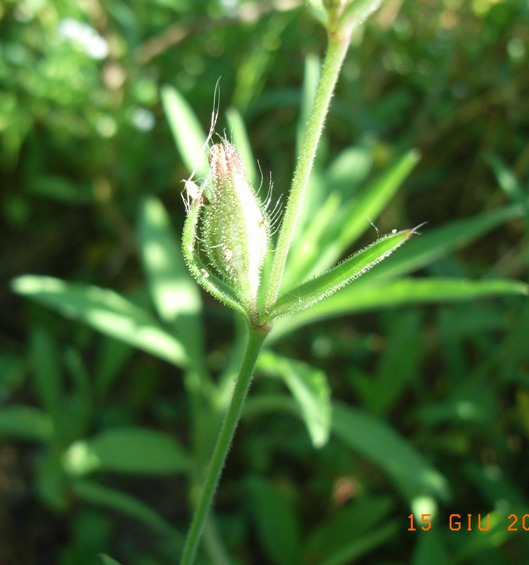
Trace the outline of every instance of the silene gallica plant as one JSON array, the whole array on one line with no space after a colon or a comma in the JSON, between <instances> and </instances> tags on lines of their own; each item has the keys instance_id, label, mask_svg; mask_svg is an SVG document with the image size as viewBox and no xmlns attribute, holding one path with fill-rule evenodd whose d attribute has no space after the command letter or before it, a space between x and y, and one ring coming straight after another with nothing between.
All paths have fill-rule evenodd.
<instances>
[{"instance_id":1,"label":"silene gallica plant","mask_svg":"<svg viewBox=\"0 0 529 565\"><path fill-rule=\"evenodd\" d=\"M230 115L234 141L211 131L205 143L181 125L189 120L189 109L175 89L165 88L162 99L182 154L187 154L197 173L185 182L184 198L187 214L180 253L171 238L168 218L159 201L148 199L141 208L138 236L152 298L161 322L140 306L108 290L67 283L48 277L24 276L15 281L14 290L88 324L102 332L155 355L183 369L185 386L190 398L191 454L167 436L138 428L109 432L88 439L86 421L72 437L70 421L68 434L55 438L52 433L38 439L48 442L54 460L41 473L64 473L60 485L80 498L121 510L173 535L175 530L131 498L86 477L94 471L149 473L188 473L193 517L185 542L175 533L181 565L193 564L202 536L211 563L224 563L217 534L208 514L255 370L280 376L289 389L315 448L324 446L332 432L350 448L360 452L385 470L415 512L423 503L434 516L436 500L449 496L446 480L426 462L416 450L391 429L361 411L332 400L325 376L310 365L276 355L263 347L296 328L319 319L378 307L416 302L467 299L486 295L526 293L526 286L514 281L396 278L426 264L521 213L518 207L510 206L438 229L418 238L416 229L394 230L341 262L337 262L390 198L418 160L415 150L403 155L376 182L352 202L342 202L342 195L332 194L312 198L306 193L337 79L354 32L384 0L307 0L307 6L327 30L328 46L301 139L291 187L282 204L280 223L276 206L261 201L254 186L257 177L247 156L244 133L236 114ZM216 384L207 371L200 327L200 296L184 269L181 255L198 285L236 312L246 325L246 337L237 341L232 362ZM357 549L319 548L320 553L339 551L345 564ZM303 562L301 544L293 544L291 563ZM57 400L47 392L42 399L57 413ZM372 271L367 272L410 240L410 244ZM219 431L211 454L211 435ZM56 430L67 424L57 417ZM311 222L307 221L307 206L311 206ZM56 501L67 497L54 494Z\"/></svg>"},{"instance_id":2,"label":"silene gallica plant","mask_svg":"<svg viewBox=\"0 0 529 565\"><path fill-rule=\"evenodd\" d=\"M302 144L297 165L276 244L272 244L270 231L273 218L248 180L248 175L234 145L223 138L209 149L209 173L199 187L192 179L185 182L187 216L183 237L183 253L190 271L201 286L217 298L240 313L246 320L248 331L246 349L226 415L222 425L184 549L181 564L193 563L198 542L245 400L262 346L276 319L286 317L309 307L334 293L387 257L417 232L412 229L401 231L396 230L327 271L282 292L281 283L303 199L336 83L355 28L381 4L382 0L321 0L308 3L328 30L328 48L313 106Z\"/></svg>"}]
</instances>

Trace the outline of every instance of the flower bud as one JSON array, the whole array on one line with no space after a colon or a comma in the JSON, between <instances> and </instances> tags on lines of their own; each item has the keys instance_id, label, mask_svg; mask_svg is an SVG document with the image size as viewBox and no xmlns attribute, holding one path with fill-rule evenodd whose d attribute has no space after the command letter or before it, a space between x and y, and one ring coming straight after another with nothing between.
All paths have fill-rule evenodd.
<instances>
[{"instance_id":1,"label":"flower bud","mask_svg":"<svg viewBox=\"0 0 529 565\"><path fill-rule=\"evenodd\" d=\"M233 145L224 140L211 148L209 157L210 167L209 177L206 181L209 189L209 205L204 206L202 218L202 248L212 266L233 288L245 309L251 317L257 316L257 295L259 287L261 271L268 248L269 240L269 221L264 208L247 179L243 164Z\"/></svg>"}]
</instances>

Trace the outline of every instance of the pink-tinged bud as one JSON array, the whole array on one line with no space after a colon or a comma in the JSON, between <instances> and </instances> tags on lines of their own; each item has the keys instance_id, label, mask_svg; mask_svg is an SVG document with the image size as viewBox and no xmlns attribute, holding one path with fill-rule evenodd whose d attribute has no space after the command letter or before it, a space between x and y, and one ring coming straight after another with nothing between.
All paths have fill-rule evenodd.
<instances>
[{"instance_id":1,"label":"pink-tinged bud","mask_svg":"<svg viewBox=\"0 0 529 565\"><path fill-rule=\"evenodd\" d=\"M225 140L211 148L209 157L210 173L206 183L209 189L209 205L204 206L202 218L202 248L213 267L235 291L241 303L251 317L257 314L257 300L261 271L268 248L269 240L269 221L264 208L247 179L246 172L234 146Z\"/></svg>"}]
</instances>

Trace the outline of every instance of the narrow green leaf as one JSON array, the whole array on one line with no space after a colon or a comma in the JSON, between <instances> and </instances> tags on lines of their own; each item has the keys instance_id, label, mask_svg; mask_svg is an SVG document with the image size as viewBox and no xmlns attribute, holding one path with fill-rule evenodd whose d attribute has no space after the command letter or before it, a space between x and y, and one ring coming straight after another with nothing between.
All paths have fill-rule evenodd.
<instances>
[{"instance_id":1,"label":"narrow green leaf","mask_svg":"<svg viewBox=\"0 0 529 565\"><path fill-rule=\"evenodd\" d=\"M330 192L337 193L345 199L350 199L356 195L362 186L366 186L369 174L373 166L375 158L377 143L375 138L367 134L353 145L348 147L339 153L337 157L330 163L325 173L325 179L330 188ZM387 175L394 166L392 164L389 168L384 170L380 179L372 181L377 185L383 177ZM372 183L368 183L364 190L369 191ZM401 156L397 161L406 157Z\"/></svg>"},{"instance_id":2,"label":"narrow green leaf","mask_svg":"<svg viewBox=\"0 0 529 565\"><path fill-rule=\"evenodd\" d=\"M319 245L319 255L313 259L309 275L320 272L336 262L339 258L356 240L379 215L397 191L405 179L416 165L419 159L418 151L412 150L402 156L377 179L363 190L358 196L342 207L334 222L330 223L328 233L328 239Z\"/></svg>"},{"instance_id":3,"label":"narrow green leaf","mask_svg":"<svg viewBox=\"0 0 529 565\"><path fill-rule=\"evenodd\" d=\"M94 384L94 393L96 398L100 400L105 398L107 392L112 386L114 382L123 372L125 365L131 357L133 350L130 346L121 341L111 340L101 340L97 354L97 363L92 372Z\"/></svg>"},{"instance_id":4,"label":"narrow green leaf","mask_svg":"<svg viewBox=\"0 0 529 565\"><path fill-rule=\"evenodd\" d=\"M321 72L321 61L318 56L312 54L305 57L302 89L299 113L296 126L296 159L299 160L302 145L313 106ZM300 210L294 233L293 244L304 234L307 227L311 225L312 218L319 209L326 195L328 190L324 183L320 182L321 168L317 155L309 180L309 188L306 192L303 204ZM291 271L287 265L284 275L288 276ZM287 205L283 201L283 206ZM297 272L294 267L293 271Z\"/></svg>"},{"instance_id":5,"label":"narrow green leaf","mask_svg":"<svg viewBox=\"0 0 529 565\"><path fill-rule=\"evenodd\" d=\"M397 191L405 179L413 169L419 160L418 151L412 150L402 156L375 181L362 191L360 195L343 208L340 214L341 220L337 220L339 230L327 245L322 246L323 250L313 267L312 273L317 273L335 263L339 258L380 214Z\"/></svg>"},{"instance_id":6,"label":"narrow green leaf","mask_svg":"<svg viewBox=\"0 0 529 565\"><path fill-rule=\"evenodd\" d=\"M375 549L383 546L398 535L401 531L401 526L396 520L392 520L383 524L378 528L367 533L360 539L356 539L345 544L341 547L337 547L332 554L325 559L318 562L321 565L348 565L355 562L358 558Z\"/></svg>"},{"instance_id":7,"label":"narrow green leaf","mask_svg":"<svg viewBox=\"0 0 529 565\"><path fill-rule=\"evenodd\" d=\"M205 151L206 147L206 136L199 121L191 107L177 89L171 86L164 86L161 91L161 95L164 108L172 133L181 156L185 164L190 171L194 171L200 177L207 175L208 167L207 157Z\"/></svg>"},{"instance_id":8,"label":"narrow green leaf","mask_svg":"<svg viewBox=\"0 0 529 565\"><path fill-rule=\"evenodd\" d=\"M169 523L149 506L140 500L128 494L113 488L107 487L94 481L82 480L75 480L72 485L73 492L80 498L90 503L107 507L118 511L124 514L132 517L145 524L155 531L165 536L173 536L177 538L181 538L180 533Z\"/></svg>"},{"instance_id":9,"label":"narrow green leaf","mask_svg":"<svg viewBox=\"0 0 529 565\"><path fill-rule=\"evenodd\" d=\"M99 554L99 557L104 565L121 565L119 562L113 559L107 555L103 554Z\"/></svg>"},{"instance_id":10,"label":"narrow green leaf","mask_svg":"<svg viewBox=\"0 0 529 565\"><path fill-rule=\"evenodd\" d=\"M498 279L475 281L463 279L420 278L406 278L393 281L358 281L322 302L287 319L279 320L274 327L271 338L275 339L300 327L319 320L371 310L397 307L414 304L435 303L474 300L484 297L510 295L528 296L529 286L523 282Z\"/></svg>"},{"instance_id":11,"label":"narrow green leaf","mask_svg":"<svg viewBox=\"0 0 529 565\"><path fill-rule=\"evenodd\" d=\"M91 188L89 183L70 180L60 176L46 175L37 173L28 177L25 190L32 194L43 197L49 200L55 200L62 204L73 205L94 204L94 192Z\"/></svg>"},{"instance_id":12,"label":"narrow green leaf","mask_svg":"<svg viewBox=\"0 0 529 565\"><path fill-rule=\"evenodd\" d=\"M188 470L190 460L178 443L171 437L158 431L141 428L122 428L108 430L90 439L77 441L71 445L65 454L64 459L65 468L72 474L81 475L96 471L104 471L134 474L171 474Z\"/></svg>"},{"instance_id":13,"label":"narrow green leaf","mask_svg":"<svg viewBox=\"0 0 529 565\"><path fill-rule=\"evenodd\" d=\"M386 347L383 355L379 357L375 373L371 369L371 374L367 377L359 373L356 390L358 395L362 397L361 405L368 408L369 412L378 416L390 413L396 406L398 400L402 398L404 392L411 383L419 381L421 360L424 353L423 349L417 346L421 341L424 329L422 313L416 309L405 309L392 318L392 322L387 329Z\"/></svg>"},{"instance_id":14,"label":"narrow green leaf","mask_svg":"<svg viewBox=\"0 0 529 565\"><path fill-rule=\"evenodd\" d=\"M300 529L293 502L287 492L269 481L258 477L252 477L248 482L251 499L253 500L252 509L258 524L258 533L262 546L274 565L291 565L295 563L300 563Z\"/></svg>"},{"instance_id":15,"label":"narrow green leaf","mask_svg":"<svg viewBox=\"0 0 529 565\"><path fill-rule=\"evenodd\" d=\"M429 465L415 448L386 424L359 410L338 402L333 402L333 431L347 446L358 452L378 465L387 472L405 496L411 499L421 494L432 494L438 498L445 499L449 498L449 488L445 478Z\"/></svg>"},{"instance_id":16,"label":"narrow green leaf","mask_svg":"<svg viewBox=\"0 0 529 565\"><path fill-rule=\"evenodd\" d=\"M484 561L479 557L488 556L497 552L497 558L493 562L499 562L503 556L497 551L500 546L505 543L508 539L521 534L515 534L516 530L506 527L506 524L512 523L512 513L516 516L522 516L527 514L527 507L520 508L519 513L515 509L500 507L484 514L482 523L483 532L476 527L473 531L468 532L458 545L455 553L452 558L452 562L457 563L467 563L471 562L480 563ZM465 520L466 516L464 514L459 521L461 528L465 529L466 524ZM521 519L519 523L520 533L525 534L527 530L521 528ZM490 528L484 529L489 526L489 521L486 516L490 516ZM457 528L457 519L454 522Z\"/></svg>"},{"instance_id":17,"label":"narrow green leaf","mask_svg":"<svg viewBox=\"0 0 529 565\"><path fill-rule=\"evenodd\" d=\"M263 351L259 359L258 364L259 369L265 372L278 375L282 378L292 394L299 407L301 414L311 438L314 447L321 447L326 444L330 433L331 413L330 388L325 373L305 363L279 356L269 351Z\"/></svg>"},{"instance_id":18,"label":"narrow green leaf","mask_svg":"<svg viewBox=\"0 0 529 565\"><path fill-rule=\"evenodd\" d=\"M325 233L336 219L336 216L342 203L340 196L332 192L323 203L319 204L307 220L305 225L302 230L299 230L289 255L281 287L284 288L290 288L295 285L297 281L309 278L309 273L313 273L313 266L319 256L322 252L323 241L327 239ZM321 273L322 269L318 271Z\"/></svg>"},{"instance_id":19,"label":"narrow green leaf","mask_svg":"<svg viewBox=\"0 0 529 565\"><path fill-rule=\"evenodd\" d=\"M300 311L331 295L350 282L359 277L387 257L403 244L414 234L414 230L406 230L394 233L381 238L369 246L363 249L325 273L316 277L285 293L277 302L272 314L274 318Z\"/></svg>"},{"instance_id":20,"label":"narrow green leaf","mask_svg":"<svg viewBox=\"0 0 529 565\"><path fill-rule=\"evenodd\" d=\"M426 227L420 238L415 238L402 250L379 267L376 272L376 279L394 277L414 271L432 263L455 249L464 245L510 220L523 215L523 208L517 205L500 208L490 212L472 217L468 219L457 221L430 231ZM371 278L373 274L368 274L366 279Z\"/></svg>"},{"instance_id":21,"label":"narrow green leaf","mask_svg":"<svg viewBox=\"0 0 529 565\"><path fill-rule=\"evenodd\" d=\"M169 219L165 210L160 201L154 198L150 198L143 201L140 211L138 226L138 232L143 262L148 279L152 297L158 313L163 320L169 323L174 322L180 314L197 315L201 309L201 302L198 290L185 265L181 250L172 233Z\"/></svg>"},{"instance_id":22,"label":"narrow green leaf","mask_svg":"<svg viewBox=\"0 0 529 565\"><path fill-rule=\"evenodd\" d=\"M331 509L323 522L312 529L304 543L304 552L307 557L303 562L322 563L332 560L339 563L345 557L345 563L351 563L353 556L359 557L360 545L370 533L378 532L382 524L386 524L390 519L390 513L394 506L394 499L388 496L372 496L366 494L353 500L345 506ZM367 547L362 545L362 549L366 551L373 548L372 542Z\"/></svg>"},{"instance_id":23,"label":"narrow green leaf","mask_svg":"<svg viewBox=\"0 0 529 565\"><path fill-rule=\"evenodd\" d=\"M445 545L445 541L438 527L434 527L430 530L419 534L418 539L413 552L412 565L444 565L453 561Z\"/></svg>"},{"instance_id":24,"label":"narrow green leaf","mask_svg":"<svg viewBox=\"0 0 529 565\"><path fill-rule=\"evenodd\" d=\"M36 470L36 478L32 484L38 494L39 498L48 506L62 513L66 512L71 502L70 495L70 483L67 476L64 471L61 460L61 451L56 446L54 436L51 447L43 453Z\"/></svg>"},{"instance_id":25,"label":"narrow green leaf","mask_svg":"<svg viewBox=\"0 0 529 565\"><path fill-rule=\"evenodd\" d=\"M295 246L291 253L289 271L295 271L298 277L307 278L322 272L331 266L351 247L354 242L379 215L419 160L419 153L413 150L402 156L377 179L354 197L344 204L336 191L331 193L324 204L314 212L304 233L299 235ZM333 163L334 169L344 169L343 165ZM335 170L333 174L329 173L329 181L332 187L331 177L339 173ZM351 148L348 153L355 150L358 155L361 150L357 148ZM354 185L353 177L350 185Z\"/></svg>"},{"instance_id":26,"label":"narrow green leaf","mask_svg":"<svg viewBox=\"0 0 529 565\"><path fill-rule=\"evenodd\" d=\"M54 431L53 422L49 414L35 408L29 406L17 405L5 406L0 408L0 438L18 438L28 440L43 442L47 442L51 440Z\"/></svg>"},{"instance_id":27,"label":"narrow green leaf","mask_svg":"<svg viewBox=\"0 0 529 565\"><path fill-rule=\"evenodd\" d=\"M493 170L500 186L504 192L510 199L512 203L524 204L527 210L528 200L528 196L526 190L525 192L520 183L514 174L497 154L492 153L487 156L487 161Z\"/></svg>"},{"instance_id":28,"label":"narrow green leaf","mask_svg":"<svg viewBox=\"0 0 529 565\"><path fill-rule=\"evenodd\" d=\"M13 280L13 290L18 293L54 309L65 316L84 322L93 328L109 336L123 341L177 365L181 366L186 363L187 357L181 343L159 326L149 314L113 291L87 285L66 282L50 277L27 275Z\"/></svg>"},{"instance_id":29,"label":"narrow green leaf","mask_svg":"<svg viewBox=\"0 0 529 565\"><path fill-rule=\"evenodd\" d=\"M154 198L149 198L141 205L138 226L138 234L143 262L148 279L150 292L161 319L170 324L187 353L190 364L200 372L204 372L204 336L201 317L202 303L199 290L186 266L180 245L178 245L172 232L169 218L161 202Z\"/></svg>"},{"instance_id":30,"label":"narrow green leaf","mask_svg":"<svg viewBox=\"0 0 529 565\"><path fill-rule=\"evenodd\" d=\"M32 368L34 379L35 388L39 397L40 403L45 411L57 422L61 402L62 390L62 378L59 359L57 350L48 333L41 328L36 328L30 335L30 351Z\"/></svg>"}]
</instances>

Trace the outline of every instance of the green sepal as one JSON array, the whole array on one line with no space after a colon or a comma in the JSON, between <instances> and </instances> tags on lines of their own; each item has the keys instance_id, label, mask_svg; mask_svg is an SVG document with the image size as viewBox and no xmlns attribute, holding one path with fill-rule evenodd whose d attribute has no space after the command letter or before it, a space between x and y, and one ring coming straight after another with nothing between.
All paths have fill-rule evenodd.
<instances>
[{"instance_id":1,"label":"green sepal","mask_svg":"<svg viewBox=\"0 0 529 565\"><path fill-rule=\"evenodd\" d=\"M204 205L201 201L197 199L190 204L184 227L182 239L182 248L185 261L192 275L201 287L227 306L232 308L243 314L246 318L248 317L245 309L239 302L232 289L218 277L214 273L211 268L207 267L200 257L200 252L196 244L198 240L198 223L201 210Z\"/></svg>"},{"instance_id":2,"label":"green sepal","mask_svg":"<svg viewBox=\"0 0 529 565\"><path fill-rule=\"evenodd\" d=\"M283 294L277 302L272 312L271 319L294 313L305 309L334 293L353 280L359 277L387 257L403 244L416 232L412 230L404 230L386 235L367 247L361 250L323 274L307 281Z\"/></svg>"}]
</instances>

